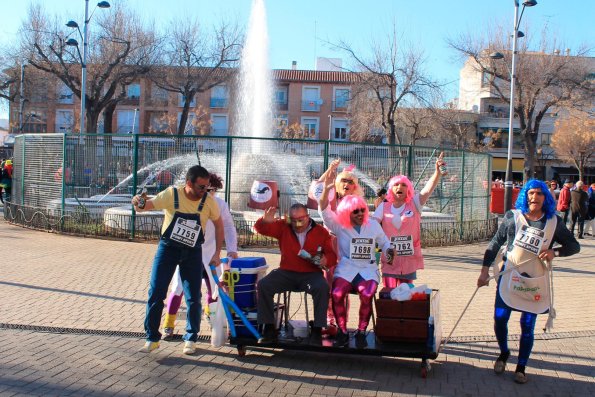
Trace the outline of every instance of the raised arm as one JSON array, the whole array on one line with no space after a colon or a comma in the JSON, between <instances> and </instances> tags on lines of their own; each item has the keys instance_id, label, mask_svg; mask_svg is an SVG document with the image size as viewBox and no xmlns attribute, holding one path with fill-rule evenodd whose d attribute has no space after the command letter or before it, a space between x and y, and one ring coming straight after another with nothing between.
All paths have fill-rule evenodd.
<instances>
[{"instance_id":1,"label":"raised arm","mask_svg":"<svg viewBox=\"0 0 595 397\"><path fill-rule=\"evenodd\" d=\"M435 189L441 177L441 173L439 168L446 164L443 160L443 153L441 152L435 163L435 170L433 174L425 185L423 189L420 191L419 196L420 205L423 206L428 200L431 195Z\"/></svg>"}]
</instances>

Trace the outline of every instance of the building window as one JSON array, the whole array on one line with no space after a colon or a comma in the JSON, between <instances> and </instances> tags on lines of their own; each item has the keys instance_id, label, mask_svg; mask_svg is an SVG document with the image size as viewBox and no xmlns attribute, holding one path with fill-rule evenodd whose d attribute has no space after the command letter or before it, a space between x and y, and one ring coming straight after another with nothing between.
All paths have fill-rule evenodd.
<instances>
[{"instance_id":1,"label":"building window","mask_svg":"<svg viewBox=\"0 0 595 397\"><path fill-rule=\"evenodd\" d=\"M131 110L119 110L117 113L117 133L139 133L139 115L137 111Z\"/></svg>"},{"instance_id":2,"label":"building window","mask_svg":"<svg viewBox=\"0 0 595 397\"><path fill-rule=\"evenodd\" d=\"M153 84L151 88L151 93L149 106L168 106L169 92L164 89L161 88L154 84Z\"/></svg>"},{"instance_id":3,"label":"building window","mask_svg":"<svg viewBox=\"0 0 595 397\"><path fill-rule=\"evenodd\" d=\"M319 135L319 122L318 118L302 118L301 122L302 128L304 132L304 139L318 139Z\"/></svg>"},{"instance_id":4,"label":"building window","mask_svg":"<svg viewBox=\"0 0 595 397\"><path fill-rule=\"evenodd\" d=\"M57 94L57 102L61 104L73 104L73 93L71 89L65 84L63 82L59 82L59 84Z\"/></svg>"},{"instance_id":5,"label":"building window","mask_svg":"<svg viewBox=\"0 0 595 397\"><path fill-rule=\"evenodd\" d=\"M334 88L334 92L333 111L347 111L348 104L350 99L350 89L342 88Z\"/></svg>"},{"instance_id":6,"label":"building window","mask_svg":"<svg viewBox=\"0 0 595 397\"><path fill-rule=\"evenodd\" d=\"M178 94L178 106L180 107L184 107L184 104L186 100L186 98L184 95L180 94ZM196 100L195 95L190 102L189 106L191 107L195 107L196 105Z\"/></svg>"},{"instance_id":7,"label":"building window","mask_svg":"<svg viewBox=\"0 0 595 397\"><path fill-rule=\"evenodd\" d=\"M227 136L228 132L228 118L226 114L211 114L211 135L218 136Z\"/></svg>"},{"instance_id":8,"label":"building window","mask_svg":"<svg viewBox=\"0 0 595 397\"><path fill-rule=\"evenodd\" d=\"M213 108L228 108L228 91L227 86L223 85L219 85L212 88L211 90L210 107Z\"/></svg>"},{"instance_id":9,"label":"building window","mask_svg":"<svg viewBox=\"0 0 595 397\"><path fill-rule=\"evenodd\" d=\"M151 132L158 133L165 133L169 130L169 125L167 116L167 112L151 112L149 117L150 127Z\"/></svg>"},{"instance_id":10,"label":"building window","mask_svg":"<svg viewBox=\"0 0 595 397\"><path fill-rule=\"evenodd\" d=\"M302 92L302 111L320 111L320 106L323 102L320 96L320 87L310 87L304 86Z\"/></svg>"},{"instance_id":11,"label":"building window","mask_svg":"<svg viewBox=\"0 0 595 397\"><path fill-rule=\"evenodd\" d=\"M551 138L552 134L548 133L542 133L541 136L541 145L544 146L550 146L551 144Z\"/></svg>"},{"instance_id":12,"label":"building window","mask_svg":"<svg viewBox=\"0 0 595 397\"><path fill-rule=\"evenodd\" d=\"M284 115L277 115L274 119L275 132L279 134L283 132L288 126L288 118L287 114L282 114Z\"/></svg>"},{"instance_id":13,"label":"building window","mask_svg":"<svg viewBox=\"0 0 595 397\"><path fill-rule=\"evenodd\" d=\"M139 99L141 94L141 91L140 84L136 83L134 83L127 86L127 98L130 99Z\"/></svg>"},{"instance_id":14,"label":"building window","mask_svg":"<svg viewBox=\"0 0 595 397\"><path fill-rule=\"evenodd\" d=\"M333 119L333 123L332 128L333 133L332 140L339 140L344 141L349 140L349 124L348 120L342 119Z\"/></svg>"},{"instance_id":15,"label":"building window","mask_svg":"<svg viewBox=\"0 0 595 397\"><path fill-rule=\"evenodd\" d=\"M74 117L73 110L56 110L56 117L55 121L56 127L56 132L61 133L69 133L73 131L75 122Z\"/></svg>"},{"instance_id":16,"label":"building window","mask_svg":"<svg viewBox=\"0 0 595 397\"><path fill-rule=\"evenodd\" d=\"M288 102L288 87L286 86L277 86L276 88L275 86L274 96L273 100L278 109L283 110L287 110Z\"/></svg>"}]
</instances>

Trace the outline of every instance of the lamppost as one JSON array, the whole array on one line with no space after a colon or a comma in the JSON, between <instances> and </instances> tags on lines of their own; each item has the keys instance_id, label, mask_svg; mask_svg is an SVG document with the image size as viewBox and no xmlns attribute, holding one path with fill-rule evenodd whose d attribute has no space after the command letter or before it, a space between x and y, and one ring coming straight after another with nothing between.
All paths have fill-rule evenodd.
<instances>
[{"instance_id":1,"label":"lamppost","mask_svg":"<svg viewBox=\"0 0 595 397\"><path fill-rule=\"evenodd\" d=\"M24 63L22 64L21 65L20 84L19 105L19 133L23 134L23 128L24 124L23 117L25 100L24 95L24 90L25 72L26 64Z\"/></svg>"},{"instance_id":2,"label":"lamppost","mask_svg":"<svg viewBox=\"0 0 595 397\"><path fill-rule=\"evenodd\" d=\"M85 15L83 32L82 35L78 23L72 20L67 22L66 26L70 28L76 28L83 43L83 53L81 58L81 56L77 40L73 39L67 40L66 44L72 46L76 46L79 56L81 59L82 70L81 75L81 99L80 122L80 134L84 133L85 129L86 94L86 78L87 72L86 68L87 64L88 46L88 24L96 8L110 8L110 4L106 1L102 1L97 4L90 17L88 13L89 0L85 0Z\"/></svg>"},{"instance_id":3,"label":"lamppost","mask_svg":"<svg viewBox=\"0 0 595 397\"><path fill-rule=\"evenodd\" d=\"M505 182L504 203L504 210L507 211L512 208L512 191L513 187L512 166L513 131L514 111L514 100L516 73L517 39L525 35L518 30L525 7L531 7L537 5L537 1L533 0L524 1L520 16L518 15L519 7L519 0L514 0L514 24L513 39L512 58L510 74L510 97L509 116L508 139L507 162ZM489 55L491 59L504 59L503 53L495 52Z\"/></svg>"}]
</instances>

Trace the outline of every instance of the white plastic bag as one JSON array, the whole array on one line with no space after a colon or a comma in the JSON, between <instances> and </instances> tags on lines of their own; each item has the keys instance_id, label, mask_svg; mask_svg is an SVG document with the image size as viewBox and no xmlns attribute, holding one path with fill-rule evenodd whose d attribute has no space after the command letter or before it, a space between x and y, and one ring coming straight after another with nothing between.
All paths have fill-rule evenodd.
<instances>
[{"instance_id":1,"label":"white plastic bag","mask_svg":"<svg viewBox=\"0 0 595 397\"><path fill-rule=\"evenodd\" d=\"M226 341L227 337L227 321L223 306L222 300L218 299L213 305L215 309L215 312L211 311L210 315L212 320L211 329L211 345L214 347L220 347L224 345Z\"/></svg>"},{"instance_id":2,"label":"white plastic bag","mask_svg":"<svg viewBox=\"0 0 595 397\"><path fill-rule=\"evenodd\" d=\"M410 284L404 283L402 284L390 291L390 296L392 300L402 301L406 301L411 299L412 295Z\"/></svg>"}]
</instances>

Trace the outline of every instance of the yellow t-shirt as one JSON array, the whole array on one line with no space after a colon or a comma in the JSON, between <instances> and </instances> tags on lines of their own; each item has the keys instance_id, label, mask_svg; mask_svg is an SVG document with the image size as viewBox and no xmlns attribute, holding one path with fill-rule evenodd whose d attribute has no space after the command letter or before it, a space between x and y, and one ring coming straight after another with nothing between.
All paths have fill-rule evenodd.
<instances>
[{"instance_id":1,"label":"yellow t-shirt","mask_svg":"<svg viewBox=\"0 0 595 397\"><path fill-rule=\"evenodd\" d=\"M217 203L213 197L206 192L207 197L204 204L202 211L198 213L198 207L202 198L198 200L194 201L187 198L184 192L184 186L174 187L178 190L179 206L177 211L183 213L200 214L201 226L204 231L208 220L216 221L220 216L220 212ZM176 210L174 208L174 197L173 188L168 188L160 193L151 200L156 210L163 209L165 215L161 233L163 234L173 219Z\"/></svg>"}]
</instances>

